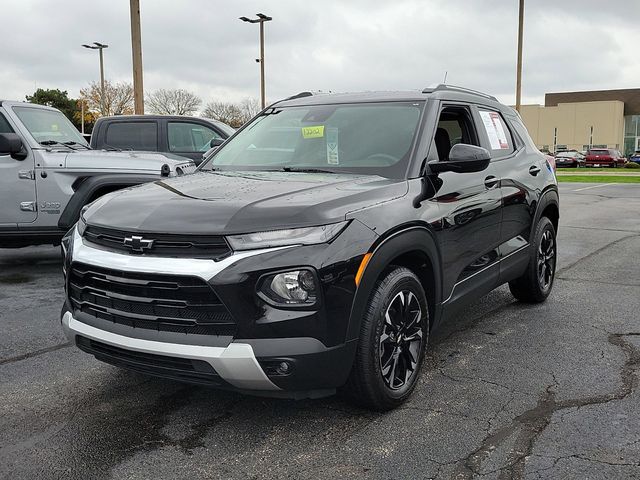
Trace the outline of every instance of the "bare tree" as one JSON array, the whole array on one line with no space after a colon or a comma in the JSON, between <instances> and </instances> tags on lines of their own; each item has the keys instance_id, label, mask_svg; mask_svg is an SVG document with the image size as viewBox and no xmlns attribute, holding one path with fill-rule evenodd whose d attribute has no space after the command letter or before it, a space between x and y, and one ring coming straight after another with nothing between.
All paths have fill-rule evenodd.
<instances>
[{"instance_id":1,"label":"bare tree","mask_svg":"<svg viewBox=\"0 0 640 480\"><path fill-rule=\"evenodd\" d=\"M246 116L238 105L230 102L211 102L207 104L202 112L202 116L223 122L235 128L239 127L245 123L245 118Z\"/></svg>"},{"instance_id":2,"label":"bare tree","mask_svg":"<svg viewBox=\"0 0 640 480\"><path fill-rule=\"evenodd\" d=\"M258 114L262 110L260 102L257 98L246 98L240 103L240 108L242 112L245 117L245 122L249 120Z\"/></svg>"},{"instance_id":3,"label":"bare tree","mask_svg":"<svg viewBox=\"0 0 640 480\"><path fill-rule=\"evenodd\" d=\"M147 95L146 104L151 113L173 115L192 115L198 108L202 102L201 99L194 94L183 89L175 89L171 90L159 89Z\"/></svg>"},{"instance_id":4,"label":"bare tree","mask_svg":"<svg viewBox=\"0 0 640 480\"><path fill-rule=\"evenodd\" d=\"M102 97L102 90L99 82L91 82L88 87L80 90L81 97L85 99L88 107L90 111L94 112L96 116L106 116L118 114L132 114L134 110L134 99L133 88L130 83L113 83L105 80L104 99Z\"/></svg>"}]
</instances>

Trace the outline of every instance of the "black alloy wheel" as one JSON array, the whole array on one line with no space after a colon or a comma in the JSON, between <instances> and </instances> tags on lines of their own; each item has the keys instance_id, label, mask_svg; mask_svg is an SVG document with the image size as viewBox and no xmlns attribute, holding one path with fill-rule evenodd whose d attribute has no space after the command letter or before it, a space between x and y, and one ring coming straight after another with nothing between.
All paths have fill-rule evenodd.
<instances>
[{"instance_id":1,"label":"black alloy wheel","mask_svg":"<svg viewBox=\"0 0 640 480\"><path fill-rule=\"evenodd\" d=\"M380 369L385 383L391 390L398 390L408 383L416 371L418 361L422 348L423 336L422 309L415 295L409 290L399 291L389 304L385 313L385 319L379 341L379 357Z\"/></svg>"},{"instance_id":2,"label":"black alloy wheel","mask_svg":"<svg viewBox=\"0 0 640 480\"><path fill-rule=\"evenodd\" d=\"M529 303L539 303L545 301L552 289L557 261L557 249L555 227L549 218L541 217L536 227L531 244L529 248L530 256L527 268L521 277L509 282L510 291L518 300Z\"/></svg>"},{"instance_id":3,"label":"black alloy wheel","mask_svg":"<svg viewBox=\"0 0 640 480\"><path fill-rule=\"evenodd\" d=\"M545 230L540 241L538 249L537 265L538 271L538 280L541 288L544 292L549 289L551 285L555 271L556 255L555 240L551 231L552 230Z\"/></svg>"},{"instance_id":4,"label":"black alloy wheel","mask_svg":"<svg viewBox=\"0 0 640 480\"><path fill-rule=\"evenodd\" d=\"M429 333L429 315L427 299L422 285L415 273L407 268L390 266L373 285L361 324L356 354L349 378L343 390L351 400L358 404L374 410L385 411L401 405L411 394L416 385L425 355ZM362 282L359 288L363 288Z\"/></svg>"}]
</instances>

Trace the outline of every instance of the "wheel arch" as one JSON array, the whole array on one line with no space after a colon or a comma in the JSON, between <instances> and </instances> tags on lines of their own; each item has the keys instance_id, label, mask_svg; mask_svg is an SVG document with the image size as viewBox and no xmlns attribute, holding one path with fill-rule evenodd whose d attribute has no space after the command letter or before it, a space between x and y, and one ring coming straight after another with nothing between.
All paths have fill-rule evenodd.
<instances>
[{"instance_id":1,"label":"wheel arch","mask_svg":"<svg viewBox=\"0 0 640 480\"><path fill-rule=\"evenodd\" d=\"M559 209L559 196L556 188L549 188L542 194L536 210L536 213L533 225L536 225L541 217L545 216L549 218L554 226L555 231L558 232L560 214ZM535 235L535 228L532 228L531 236Z\"/></svg>"},{"instance_id":2,"label":"wheel arch","mask_svg":"<svg viewBox=\"0 0 640 480\"><path fill-rule=\"evenodd\" d=\"M441 257L434 234L428 226L413 225L388 233L372 246L370 259L367 264L357 289L352 306L347 333L347 341L355 340L359 336L361 321L364 315L368 301L377 281L387 270L392 265L403 266L413 271L419 278L425 291L429 305L429 313L431 326L438 320L440 313L440 307L442 291L441 278Z\"/></svg>"},{"instance_id":3,"label":"wheel arch","mask_svg":"<svg viewBox=\"0 0 640 480\"><path fill-rule=\"evenodd\" d=\"M161 176L154 174L134 174L130 175L122 174L109 174L105 175L87 177L78 183L74 193L70 199L62 213L58 222L58 227L65 230L71 228L75 223L79 217L80 212L83 206L101 196L107 193L124 188L159 179Z\"/></svg>"}]
</instances>

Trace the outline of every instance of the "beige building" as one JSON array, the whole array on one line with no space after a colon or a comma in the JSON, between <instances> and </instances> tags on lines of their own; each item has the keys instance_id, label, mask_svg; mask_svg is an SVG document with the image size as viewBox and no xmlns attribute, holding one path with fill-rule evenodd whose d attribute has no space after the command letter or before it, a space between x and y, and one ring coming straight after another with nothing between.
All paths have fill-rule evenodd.
<instances>
[{"instance_id":1,"label":"beige building","mask_svg":"<svg viewBox=\"0 0 640 480\"><path fill-rule=\"evenodd\" d=\"M627 155L640 149L640 89L583 92L551 93L545 95L545 105L522 105L521 110L522 118L538 148L552 152L575 149L579 151L586 150L592 146L615 148Z\"/></svg>"}]
</instances>

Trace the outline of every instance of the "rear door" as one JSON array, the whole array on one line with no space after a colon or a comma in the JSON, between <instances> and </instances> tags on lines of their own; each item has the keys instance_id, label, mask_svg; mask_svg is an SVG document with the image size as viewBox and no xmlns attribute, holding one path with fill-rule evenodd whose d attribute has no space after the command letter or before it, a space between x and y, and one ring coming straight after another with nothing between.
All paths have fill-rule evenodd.
<instances>
[{"instance_id":1,"label":"rear door","mask_svg":"<svg viewBox=\"0 0 640 480\"><path fill-rule=\"evenodd\" d=\"M23 140L23 147L28 153L25 159L19 160L9 155L0 155L0 226L9 227L16 227L18 223L30 223L36 220L37 216L34 158L33 152ZM5 115L0 111L0 133L15 133L15 130Z\"/></svg>"},{"instance_id":2,"label":"rear door","mask_svg":"<svg viewBox=\"0 0 640 480\"><path fill-rule=\"evenodd\" d=\"M211 148L211 140L216 139L223 140L227 136L222 134L215 129L203 123L188 121L174 120L167 121L167 151L183 157L191 158L197 163L201 163L203 154Z\"/></svg>"},{"instance_id":3,"label":"rear door","mask_svg":"<svg viewBox=\"0 0 640 480\"><path fill-rule=\"evenodd\" d=\"M501 112L487 107L478 107L479 114L483 119L491 118L499 130L502 130L505 142L497 143L486 137L487 146L492 153L492 161L501 180L500 188L502 199L503 212L501 230L501 238L500 253L502 259L519 252L526 254L525 248L528 243L539 195L545 185L546 172L542 170L550 168L543 155L533 148L527 148L522 137L528 134L516 116L510 117L508 122Z\"/></svg>"}]
</instances>

